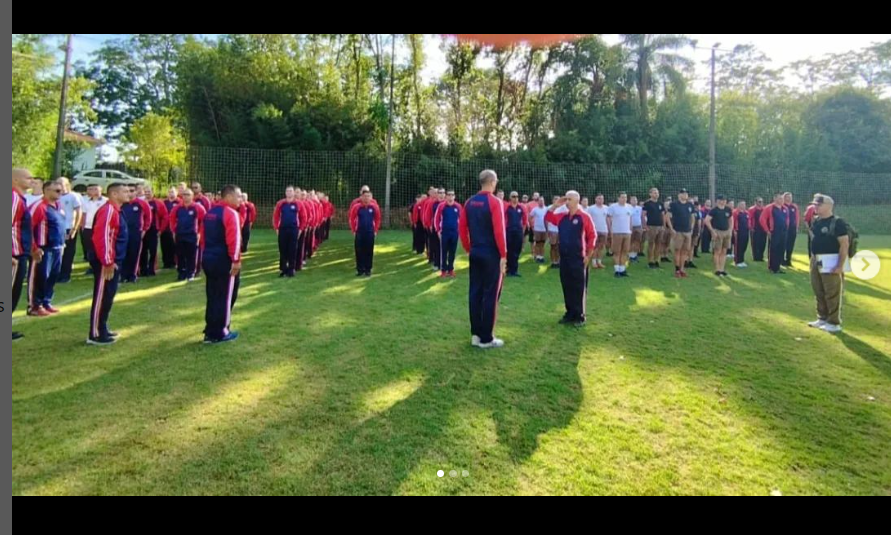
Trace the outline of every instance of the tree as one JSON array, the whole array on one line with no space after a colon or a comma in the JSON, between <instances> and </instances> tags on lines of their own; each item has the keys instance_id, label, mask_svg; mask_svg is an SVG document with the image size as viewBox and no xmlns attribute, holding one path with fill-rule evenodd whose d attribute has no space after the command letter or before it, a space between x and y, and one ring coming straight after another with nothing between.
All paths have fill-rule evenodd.
<instances>
[{"instance_id":1,"label":"tree","mask_svg":"<svg viewBox=\"0 0 891 535\"><path fill-rule=\"evenodd\" d=\"M183 34L135 34L130 37L109 42L95 52L89 65L79 64L75 68L79 75L95 82L95 88L89 96L97 113L96 127L101 127L109 139L117 139L127 135L132 124L149 112L163 113L174 106L175 98L177 65L182 47L190 37Z\"/></svg>"},{"instance_id":2,"label":"tree","mask_svg":"<svg viewBox=\"0 0 891 535\"><path fill-rule=\"evenodd\" d=\"M880 99L868 90L843 87L823 93L804 111L804 121L807 128L818 138L825 139L828 146L836 155L843 171L872 173L891 171L891 102Z\"/></svg>"},{"instance_id":3,"label":"tree","mask_svg":"<svg viewBox=\"0 0 891 535\"><path fill-rule=\"evenodd\" d=\"M185 157L185 143L183 137L175 128L170 116L158 115L153 112L149 112L133 124L126 139L131 146L125 151L125 159L129 167L144 173L146 177L153 180L166 179L171 171L184 165Z\"/></svg>"},{"instance_id":4,"label":"tree","mask_svg":"<svg viewBox=\"0 0 891 535\"><path fill-rule=\"evenodd\" d=\"M641 114L645 121L649 121L649 94L653 87L654 78L658 77L677 83L684 81L684 70L692 69L692 60L674 52L689 46L695 46L695 42L683 35L667 34L622 34L623 44L627 47L630 66L634 74L639 97Z\"/></svg>"},{"instance_id":5,"label":"tree","mask_svg":"<svg viewBox=\"0 0 891 535\"><path fill-rule=\"evenodd\" d=\"M18 167L28 167L35 175L47 177L51 175L55 147L61 89L61 67L51 49L59 43L50 43L57 37L29 34L14 35L12 35L12 165ZM90 89L90 82L82 78L72 77L69 81L68 106L68 120L90 121L94 117L83 95Z\"/></svg>"}]
</instances>

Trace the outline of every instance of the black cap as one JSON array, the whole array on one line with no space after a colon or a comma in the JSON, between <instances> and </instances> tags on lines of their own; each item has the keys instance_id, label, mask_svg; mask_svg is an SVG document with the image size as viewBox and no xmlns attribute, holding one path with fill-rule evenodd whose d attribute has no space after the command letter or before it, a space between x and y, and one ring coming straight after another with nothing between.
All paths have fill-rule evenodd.
<instances>
[{"instance_id":1,"label":"black cap","mask_svg":"<svg viewBox=\"0 0 891 535\"><path fill-rule=\"evenodd\" d=\"M725 200L725 196L723 195L717 195L716 197L716 201L723 200Z\"/></svg>"},{"instance_id":2,"label":"black cap","mask_svg":"<svg viewBox=\"0 0 891 535\"><path fill-rule=\"evenodd\" d=\"M687 194L688 192L688 190L684 188L681 188L678 193L681 194Z\"/></svg>"}]
</instances>

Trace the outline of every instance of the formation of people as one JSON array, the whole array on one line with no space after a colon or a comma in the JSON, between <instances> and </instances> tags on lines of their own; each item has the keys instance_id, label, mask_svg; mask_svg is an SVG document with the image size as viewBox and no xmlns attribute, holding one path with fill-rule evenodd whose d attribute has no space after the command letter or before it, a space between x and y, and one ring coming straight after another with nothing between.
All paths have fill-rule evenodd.
<instances>
[{"instance_id":1,"label":"formation of people","mask_svg":"<svg viewBox=\"0 0 891 535\"><path fill-rule=\"evenodd\" d=\"M803 215L789 192L776 194L768 206L761 197L755 199L753 206L718 195L713 206L710 200L701 203L685 189L678 190L676 198L663 199L658 188L651 188L645 203L622 191L610 205L602 194L594 196L594 204L574 190L553 198L549 205L538 191L529 196L511 192L506 201L504 191L497 189L498 177L491 169L480 174L480 192L461 205L455 202L454 191L434 187L417 196L409 211L413 237L412 248L416 254L426 254L429 265L443 277L454 277L454 258L456 233L470 257L470 306L472 345L485 348L501 347L504 342L494 336L494 325L504 277L519 277L519 259L528 238L533 261L559 271L566 313L559 323L585 326L589 269L605 269L604 257L612 257L615 279L627 278L629 266L646 257L649 269L661 269L663 264L673 264L675 278L687 279L701 253L712 255L716 277L729 277L727 262L742 270L748 267L747 254L751 242L753 262L766 263L770 274L786 274L782 267L791 267L798 232L806 229L813 287L818 301L818 319L808 325L831 332L841 331L840 311L843 292L843 266L851 253L852 227L833 215L831 197L817 194ZM832 271L823 272L821 256L831 256ZM818 229L815 237L815 224L832 220L838 223Z\"/></svg>"},{"instance_id":2,"label":"formation of people","mask_svg":"<svg viewBox=\"0 0 891 535\"><path fill-rule=\"evenodd\" d=\"M494 333L504 277L520 277L519 261L528 239L533 261L559 270L566 311L559 323L585 326L589 269L606 269L604 257L611 257L615 279L628 278L628 268L646 256L650 270L672 262L676 279L686 279L700 251L713 254L716 276L727 277L727 261L744 270L750 242L753 262L767 262L771 273L782 274L789 265L801 225L807 230L812 283L818 304L818 319L809 325L831 332L840 331L844 263L852 253L853 228L833 214L834 200L818 194L802 216L790 193L779 193L768 206L759 196L752 207L717 195L715 206L679 189L676 199L662 199L660 190L652 188L644 204L623 192L609 205L603 195L595 195L593 204L573 189L547 203L539 192L530 196L498 191L498 174L488 169L479 176L480 192L460 204L453 190L432 187L410 207L413 252L425 255L431 268L442 278L455 278L455 259L459 241L470 258L469 308L473 346L493 349L505 345ZM113 184L103 193L97 185L89 186L85 198L71 191L67 179L38 181L25 169L12 171L12 310L18 305L27 275L28 315L40 318L60 313L53 303L56 285L70 281L79 232L83 253L94 281L88 344L112 345L119 336L107 326L119 284L135 284L140 277L156 277L159 261L164 269L176 269L179 281L193 282L203 270L207 289L205 343L233 342L239 335L230 329L232 311L238 296L242 256L248 249L258 210L238 186L226 186L209 198L197 182L170 188L162 201L149 187ZM328 239L335 208L324 193L288 186L272 213L272 225L278 237L280 278L291 278L306 267L319 247ZM354 238L357 277L372 277L375 243L384 214L365 185L349 207L347 219Z\"/></svg>"},{"instance_id":3,"label":"formation of people","mask_svg":"<svg viewBox=\"0 0 891 535\"><path fill-rule=\"evenodd\" d=\"M28 316L44 318L61 312L53 304L56 284L69 282L79 233L84 257L94 282L87 343L93 345L109 345L116 342L118 334L109 327L109 319L120 283L136 283L139 277L156 277L159 259L165 269L177 269L180 281L193 281L203 269L207 290L204 342L210 344L235 341L239 334L230 330L231 314L239 291L242 254L248 251L252 227L256 221L256 208L238 186L227 185L211 198L204 195L199 183L171 188L163 201L154 197L151 187L110 184L104 193L97 185L88 185L86 197L70 191L70 182L65 178L45 181L34 178L27 169L13 169L12 177L12 311L18 307L27 274ZM21 333L12 332L13 341L23 338Z\"/></svg>"}]
</instances>

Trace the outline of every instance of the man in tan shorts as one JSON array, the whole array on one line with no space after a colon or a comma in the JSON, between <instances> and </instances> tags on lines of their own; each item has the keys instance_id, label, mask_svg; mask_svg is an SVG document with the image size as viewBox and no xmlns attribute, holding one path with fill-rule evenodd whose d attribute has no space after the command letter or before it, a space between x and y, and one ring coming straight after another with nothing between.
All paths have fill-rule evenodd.
<instances>
[{"instance_id":1,"label":"man in tan shorts","mask_svg":"<svg viewBox=\"0 0 891 535\"><path fill-rule=\"evenodd\" d=\"M624 192L620 192L617 203L610 206L608 210L608 224L614 256L614 260L615 278L627 277L627 263L631 245L632 227L633 209L627 202L627 194Z\"/></svg>"},{"instance_id":2,"label":"man in tan shorts","mask_svg":"<svg viewBox=\"0 0 891 535\"><path fill-rule=\"evenodd\" d=\"M660 259L664 254L664 234L666 209L664 205L660 200L660 191L655 187L650 189L649 194L649 199L642 205L642 229L646 236L647 246L648 268L657 270L660 266Z\"/></svg>"},{"instance_id":3,"label":"man in tan shorts","mask_svg":"<svg viewBox=\"0 0 891 535\"><path fill-rule=\"evenodd\" d=\"M548 236L545 218L548 210L544 203L544 198L539 197L534 208L529 213L530 223L533 233L533 257L536 263L544 263L544 249Z\"/></svg>"},{"instance_id":4,"label":"man in tan shorts","mask_svg":"<svg viewBox=\"0 0 891 535\"><path fill-rule=\"evenodd\" d=\"M705 219L705 225L712 237L712 249L715 267L715 275L719 277L727 277L729 276L725 270L727 256L727 252L730 247L734 229L733 210L727 205L727 201L723 195L719 195L716 199L717 206L710 211Z\"/></svg>"},{"instance_id":5,"label":"man in tan shorts","mask_svg":"<svg viewBox=\"0 0 891 535\"><path fill-rule=\"evenodd\" d=\"M687 278L685 267L688 255L692 253L692 233L694 221L693 204L688 201L688 194L686 189L681 189L677 201L671 203L669 209L670 216L666 221L672 232L672 244L675 255L675 278Z\"/></svg>"}]
</instances>

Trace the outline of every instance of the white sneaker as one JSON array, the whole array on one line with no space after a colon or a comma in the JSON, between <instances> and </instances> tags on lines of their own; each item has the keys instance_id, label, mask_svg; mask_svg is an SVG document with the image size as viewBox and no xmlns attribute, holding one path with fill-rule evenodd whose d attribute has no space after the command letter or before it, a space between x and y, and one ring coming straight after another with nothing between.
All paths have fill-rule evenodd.
<instances>
[{"instance_id":1,"label":"white sneaker","mask_svg":"<svg viewBox=\"0 0 891 535\"><path fill-rule=\"evenodd\" d=\"M488 343L481 343L478 347L482 349L500 348L505 345L504 341L496 338L494 338L492 342Z\"/></svg>"},{"instance_id":2,"label":"white sneaker","mask_svg":"<svg viewBox=\"0 0 891 535\"><path fill-rule=\"evenodd\" d=\"M833 333L838 333L842 331L842 327L839 325L835 325L830 323L826 323L821 329L825 332L835 334Z\"/></svg>"},{"instance_id":3,"label":"white sneaker","mask_svg":"<svg viewBox=\"0 0 891 535\"><path fill-rule=\"evenodd\" d=\"M818 320L811 322L808 323L808 326L814 328L822 329L827 323L825 320L819 319Z\"/></svg>"},{"instance_id":4,"label":"white sneaker","mask_svg":"<svg viewBox=\"0 0 891 535\"><path fill-rule=\"evenodd\" d=\"M749 266L745 262L740 265L741 268L748 268Z\"/></svg>"},{"instance_id":5,"label":"white sneaker","mask_svg":"<svg viewBox=\"0 0 891 535\"><path fill-rule=\"evenodd\" d=\"M471 339L471 345L474 347L479 347L480 345L480 337L473 335Z\"/></svg>"}]
</instances>

